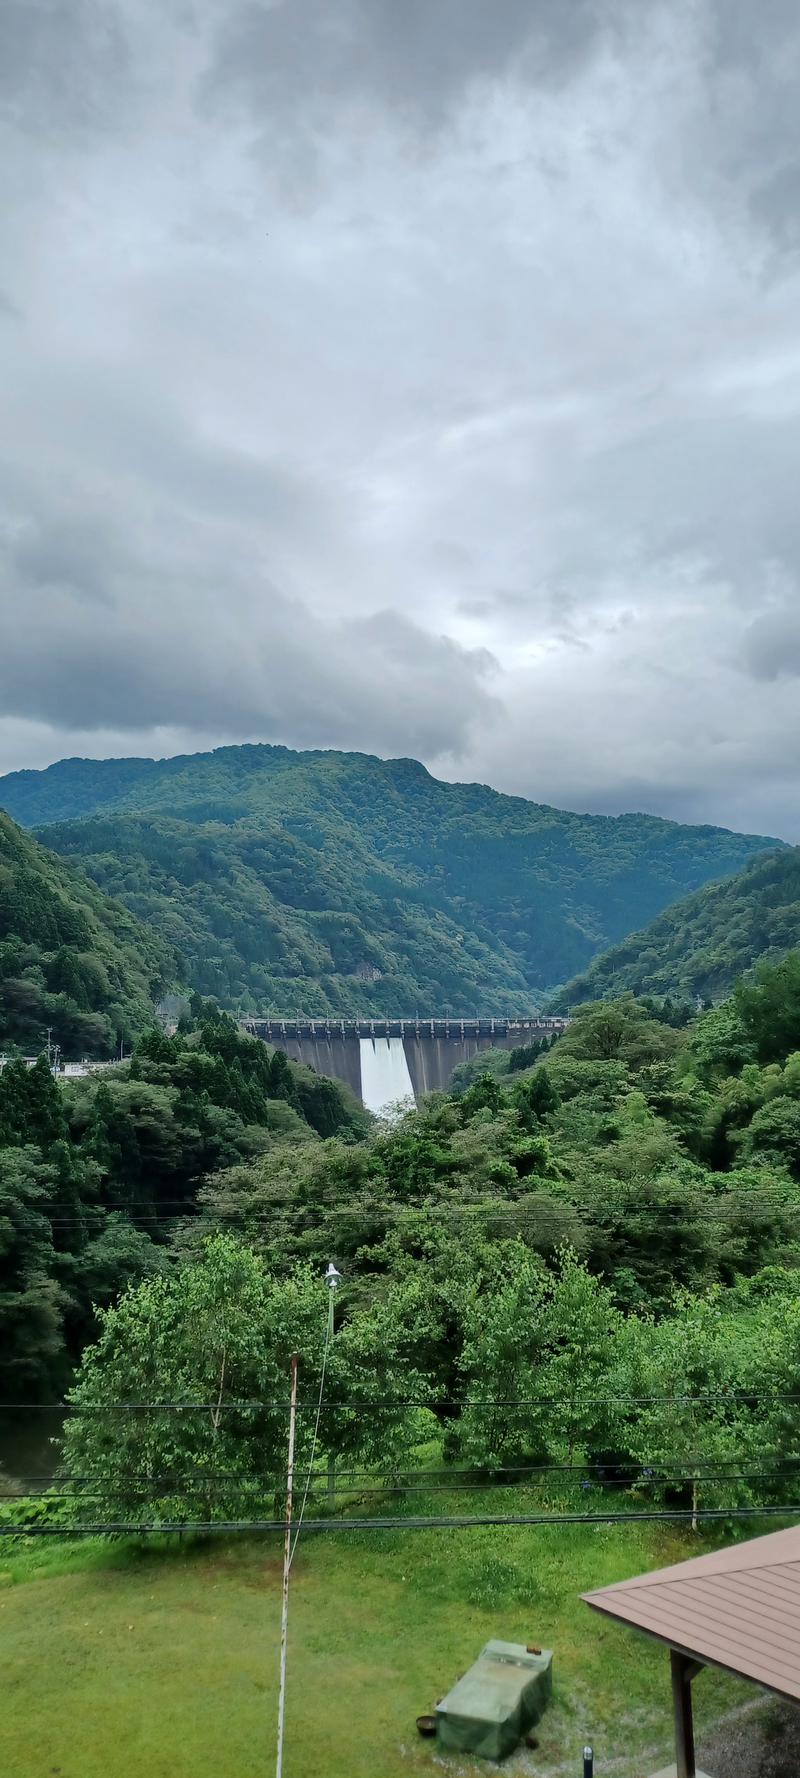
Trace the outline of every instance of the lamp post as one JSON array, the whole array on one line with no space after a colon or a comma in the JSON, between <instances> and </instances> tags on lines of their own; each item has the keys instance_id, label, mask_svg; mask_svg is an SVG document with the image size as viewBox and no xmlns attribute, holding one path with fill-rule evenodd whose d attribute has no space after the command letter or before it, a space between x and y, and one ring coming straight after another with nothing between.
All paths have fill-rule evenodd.
<instances>
[{"instance_id":1,"label":"lamp post","mask_svg":"<svg viewBox=\"0 0 800 1778\"><path fill-rule=\"evenodd\" d=\"M341 1280L341 1274L330 1260L325 1276L325 1280L329 1293L327 1337L326 1350L330 1351L333 1342L334 1332L334 1302L335 1292ZM327 1487L328 1506L333 1510L335 1498L335 1454L329 1444Z\"/></svg>"},{"instance_id":2,"label":"lamp post","mask_svg":"<svg viewBox=\"0 0 800 1778\"><path fill-rule=\"evenodd\" d=\"M589 1745L583 1747L583 1778L593 1778L594 1766L593 1748Z\"/></svg>"}]
</instances>

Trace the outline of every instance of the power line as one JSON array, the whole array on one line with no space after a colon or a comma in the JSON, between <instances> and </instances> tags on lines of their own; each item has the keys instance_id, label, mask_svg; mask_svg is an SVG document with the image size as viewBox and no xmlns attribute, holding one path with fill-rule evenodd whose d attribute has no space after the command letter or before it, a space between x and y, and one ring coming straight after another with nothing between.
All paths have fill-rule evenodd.
<instances>
[{"instance_id":1,"label":"power line","mask_svg":"<svg viewBox=\"0 0 800 1778\"><path fill-rule=\"evenodd\" d=\"M604 1490L630 1491L680 1485L783 1480L794 1474L794 1467L769 1469L705 1472L689 1467L681 1473L665 1471L656 1463L650 1476L639 1473L631 1477L597 1478L594 1484ZM500 1492L520 1488L513 1481L471 1480L426 1484L377 1482L373 1479L371 1485L338 1485L333 1490L333 1498L348 1498L354 1493L363 1496L451 1494L455 1492ZM212 1483L194 1490L175 1478L153 1478L145 1489L139 1490L124 1483L103 1491L91 1492L83 1488L50 1488L36 1495L36 1499L80 1503L106 1500L109 1492L131 1499L152 1499L155 1488L163 1488L163 1497L172 1494L187 1499L201 1499L212 1491ZM222 1484L221 1492L231 1494L280 1492L277 1478L251 1478ZM5 1499L31 1499L30 1490L5 1489L0 1494L0 1506ZM305 1494L304 1502L331 1499L331 1491L326 1488ZM300 1528L298 1522L292 1549L292 1560ZM582 1487L592 1487L592 1482L584 1481Z\"/></svg>"},{"instance_id":2,"label":"power line","mask_svg":"<svg viewBox=\"0 0 800 1778\"><path fill-rule=\"evenodd\" d=\"M286 1215L301 1221L304 1215L312 1219L315 1230L324 1220L342 1221L355 1218L402 1223L422 1219L483 1216L502 1223L531 1224L544 1231L549 1227L561 1232L566 1216L586 1219L589 1230L613 1232L619 1217L625 1217L640 1227L668 1221L685 1224L686 1204L643 1205L628 1201L609 1206L599 1215L595 1207L558 1199L562 1217L557 1216L555 1208L545 1207L535 1213L528 1210L515 1211L506 1199L499 1207L484 1203L451 1206L430 1204L408 1207L364 1205L333 1209L287 1206ZM137 1224L156 1227L170 1223L215 1220L219 1222L275 1223L276 1209L255 1209L212 1206L185 1199L173 1215L162 1208L130 1204L89 1204L82 1214L50 1215L54 1206L36 1202L25 1206L26 1211L42 1215L53 1228L83 1227L89 1217L98 1213L128 1213ZM734 1192L716 1193L709 1191L698 1195L697 1207L717 1215L723 1211L753 1207L799 1214L800 1205L786 1198L749 1191L735 1198ZM298 1239L307 1230L301 1227L293 1231Z\"/></svg>"},{"instance_id":3,"label":"power line","mask_svg":"<svg viewBox=\"0 0 800 1778\"><path fill-rule=\"evenodd\" d=\"M517 1483L477 1479L482 1475L490 1477L593 1476L614 1468L634 1468L638 1474L623 1478L622 1485L632 1485L656 1471L661 1479L680 1481L687 1479L729 1479L731 1473L722 1466L739 1462L739 1457L706 1457L698 1455L673 1465L658 1458L644 1458L605 1464L599 1459L582 1464L552 1463L533 1465L505 1466L487 1462L464 1466L433 1466L430 1470L399 1466L395 1482L377 1481L375 1469L339 1470L340 1492L347 1493L362 1488L363 1484L375 1483L381 1491L393 1487L401 1490L442 1477L440 1484L446 1491L452 1481L467 1486L513 1486ZM243 1474L237 1471L194 1471L180 1477L171 1472L152 1474L127 1473L126 1484L141 1482L151 1489L159 1486L214 1483L265 1487L279 1479L273 1475ZM73 1475L66 1477L59 1471L37 1474L15 1473L13 1480L43 1486L69 1480L70 1487L81 1487L98 1482L96 1475ZM787 1473L800 1464L800 1456L782 1457L764 1474L775 1475ZM602 1486L617 1485L614 1478L603 1475ZM0 1497L10 1497L12 1490L4 1490ZM704 1469L703 1465L714 1465L713 1471Z\"/></svg>"},{"instance_id":4,"label":"power line","mask_svg":"<svg viewBox=\"0 0 800 1778\"><path fill-rule=\"evenodd\" d=\"M402 1530L469 1529L496 1526L515 1526L528 1527L586 1524L590 1525L742 1519L800 1516L800 1504L772 1505L755 1504L749 1507L649 1509L633 1512L445 1515L439 1516L411 1515L345 1519L325 1518L306 1521L306 1530L317 1532ZM0 1537L80 1536L203 1534L286 1532L287 1520L275 1518L258 1520L186 1521L143 1523L116 1521L79 1526L38 1524L34 1527L0 1526Z\"/></svg>"},{"instance_id":5,"label":"power line","mask_svg":"<svg viewBox=\"0 0 800 1778\"><path fill-rule=\"evenodd\" d=\"M284 1207L299 1213L305 1210L318 1216L343 1217L358 1211L412 1215L437 1213L466 1214L473 1210L489 1208L484 1198L450 1204L444 1201L403 1204L396 1200L361 1199L342 1205L328 1205L306 1202L284 1203ZM80 1200L85 1212L114 1209L125 1210L136 1209L157 1213L170 1205L176 1209L206 1211L221 1214L271 1214L270 1208L244 1204L222 1203L214 1199L185 1193L175 1198L157 1194L144 1198L125 1197ZM787 1203L786 1195L776 1190L774 1184L766 1187L739 1184L733 1172L711 1172L708 1179L725 1183L726 1190L721 1193L710 1190L708 1185L698 1186L696 1182L686 1182L690 1192L693 1185L695 1197L709 1197L715 1202L721 1202L737 1193L752 1200ZM527 1178L531 1189L546 1190L554 1184L553 1178L533 1173L519 1178L521 1186ZM75 1214L75 1197L43 1200L45 1209L62 1210ZM642 1205L641 1213L680 1212L681 1205L656 1203ZM580 1208L569 1200L562 1200L569 1207ZM500 1202L506 1205L514 1201L504 1197Z\"/></svg>"},{"instance_id":6,"label":"power line","mask_svg":"<svg viewBox=\"0 0 800 1778\"><path fill-rule=\"evenodd\" d=\"M570 1396L520 1397L431 1397L397 1398L386 1396L363 1401L323 1400L321 1409L365 1415L384 1409L390 1412L400 1408L476 1410L488 1411L497 1408L538 1407L577 1409L582 1406L625 1404L633 1405L654 1404L689 1406L700 1404L750 1402L758 1405L800 1402L800 1392L771 1392L756 1387L746 1390L727 1390L696 1393L683 1392L642 1394L625 1392L605 1395L592 1392ZM154 1412L203 1413L256 1411L264 1409L289 1411L290 1401L283 1399L235 1399L221 1404L164 1400L105 1403L0 1403L0 1413L18 1414L40 1412L66 1415ZM316 1411L318 1403L315 1399L297 1403L298 1412L307 1409Z\"/></svg>"}]
</instances>

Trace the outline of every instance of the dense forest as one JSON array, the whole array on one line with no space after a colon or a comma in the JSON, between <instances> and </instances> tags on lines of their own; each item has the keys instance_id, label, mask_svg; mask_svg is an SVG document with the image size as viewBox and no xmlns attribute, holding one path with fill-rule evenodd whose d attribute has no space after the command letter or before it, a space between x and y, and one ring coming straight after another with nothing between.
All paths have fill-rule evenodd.
<instances>
[{"instance_id":1,"label":"dense forest","mask_svg":"<svg viewBox=\"0 0 800 1778\"><path fill-rule=\"evenodd\" d=\"M711 884L672 905L643 931L633 934L595 960L585 973L568 983L553 1000L553 1009L563 1011L571 1005L631 992L638 996L669 996L673 999L716 1001L728 994L739 976L760 960L775 961L800 942L800 848L785 848L752 861L732 877Z\"/></svg>"},{"instance_id":2,"label":"dense forest","mask_svg":"<svg viewBox=\"0 0 800 1778\"><path fill-rule=\"evenodd\" d=\"M239 1035L233 1023L196 999L181 1033L171 1040L158 1028L149 1029L138 1043L132 1060L82 1079L57 1083L43 1055L31 1069L18 1059L0 1070L0 1400L48 1400L60 1394L94 1324L94 1306L110 1303L131 1279L159 1276L169 1269L167 1235L184 1218L195 1216L202 1182L235 1166L252 1164L273 1146L291 1156L306 1143L336 1136L349 1142L365 1135L367 1116L345 1088L287 1060L283 1054Z\"/></svg>"},{"instance_id":3,"label":"dense forest","mask_svg":"<svg viewBox=\"0 0 800 1778\"><path fill-rule=\"evenodd\" d=\"M40 847L0 810L0 1051L13 1045L38 1054L50 1028L52 1040L69 1056L107 1057L152 1022L154 1001L180 975L182 964L168 944L142 924L123 906L105 896L73 866Z\"/></svg>"},{"instance_id":4,"label":"dense forest","mask_svg":"<svg viewBox=\"0 0 800 1778\"><path fill-rule=\"evenodd\" d=\"M401 1487L409 1464L438 1462L443 1477L546 1478L548 1499L626 1497L702 1508L793 1501L800 1449L800 952L740 983L728 1001L678 1029L631 996L584 1006L551 1049L517 1060L501 1080L484 1073L393 1123L374 1125L337 1086L306 1075L199 1003L174 1039L155 1029L141 1038L131 1064L59 1090L42 1064L0 1077L4 1247L0 1331L5 1399L47 1399L73 1381L59 1495L7 1506L5 1515L214 1517L262 1511L265 1487L279 1494L288 1353L299 1350L304 1378L300 1454L307 1457L328 1323L323 1271L332 1258L343 1274L316 1453Z\"/></svg>"},{"instance_id":5,"label":"dense forest","mask_svg":"<svg viewBox=\"0 0 800 1778\"><path fill-rule=\"evenodd\" d=\"M241 746L171 760L63 761L45 771L14 773L0 780L0 802L184 954L192 986L238 1009L308 1013L530 1011L542 992L577 974L600 951L648 921L671 901L737 868L776 842L634 814L615 818L567 813L480 786L439 782L414 760L383 761L361 754L297 753L281 747Z\"/></svg>"}]
</instances>

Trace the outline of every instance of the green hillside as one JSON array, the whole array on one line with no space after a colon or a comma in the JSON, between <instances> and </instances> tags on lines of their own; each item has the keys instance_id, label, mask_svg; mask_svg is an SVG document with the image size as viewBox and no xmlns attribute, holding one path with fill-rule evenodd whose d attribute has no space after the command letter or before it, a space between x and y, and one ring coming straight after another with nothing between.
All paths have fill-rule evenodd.
<instances>
[{"instance_id":1,"label":"green hillside","mask_svg":"<svg viewBox=\"0 0 800 1778\"><path fill-rule=\"evenodd\" d=\"M110 901L72 865L46 851L0 810L0 1051L11 1044L38 1051L47 1027L67 1055L107 1056L115 1050L121 1038L128 1041L152 1019L154 997L176 978L177 960L163 940L138 922L125 907Z\"/></svg>"},{"instance_id":2,"label":"green hillside","mask_svg":"<svg viewBox=\"0 0 800 1778\"><path fill-rule=\"evenodd\" d=\"M734 876L709 885L667 909L643 931L637 932L604 954L560 992L553 1004L560 1009L586 1001L616 996L629 991L639 995L662 995L682 999L719 999L729 992L737 977L759 960L774 961L800 942L800 848L786 848L754 860Z\"/></svg>"},{"instance_id":3,"label":"green hillside","mask_svg":"<svg viewBox=\"0 0 800 1778\"><path fill-rule=\"evenodd\" d=\"M689 827L638 813L615 818L563 812L478 785L439 782L414 760L383 761L366 755L243 746L163 761L63 761L41 773L17 773L0 780L0 799L24 825L46 830L47 843L71 858L186 955L193 985L242 1008L316 1012L464 1010L527 1011L544 992L585 968L594 956L652 918L674 899L741 865L776 842L709 827Z\"/></svg>"}]
</instances>

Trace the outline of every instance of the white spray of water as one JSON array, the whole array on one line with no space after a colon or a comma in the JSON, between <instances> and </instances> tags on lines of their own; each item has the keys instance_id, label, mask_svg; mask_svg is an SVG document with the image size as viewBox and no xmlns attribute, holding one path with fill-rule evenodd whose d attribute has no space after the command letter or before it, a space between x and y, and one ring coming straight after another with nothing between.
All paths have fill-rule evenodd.
<instances>
[{"instance_id":1,"label":"white spray of water","mask_svg":"<svg viewBox=\"0 0 800 1778\"><path fill-rule=\"evenodd\" d=\"M404 1111L414 1107L414 1094L403 1042L399 1037L360 1038L361 1094L364 1106L375 1115L384 1116L396 1110Z\"/></svg>"}]
</instances>

